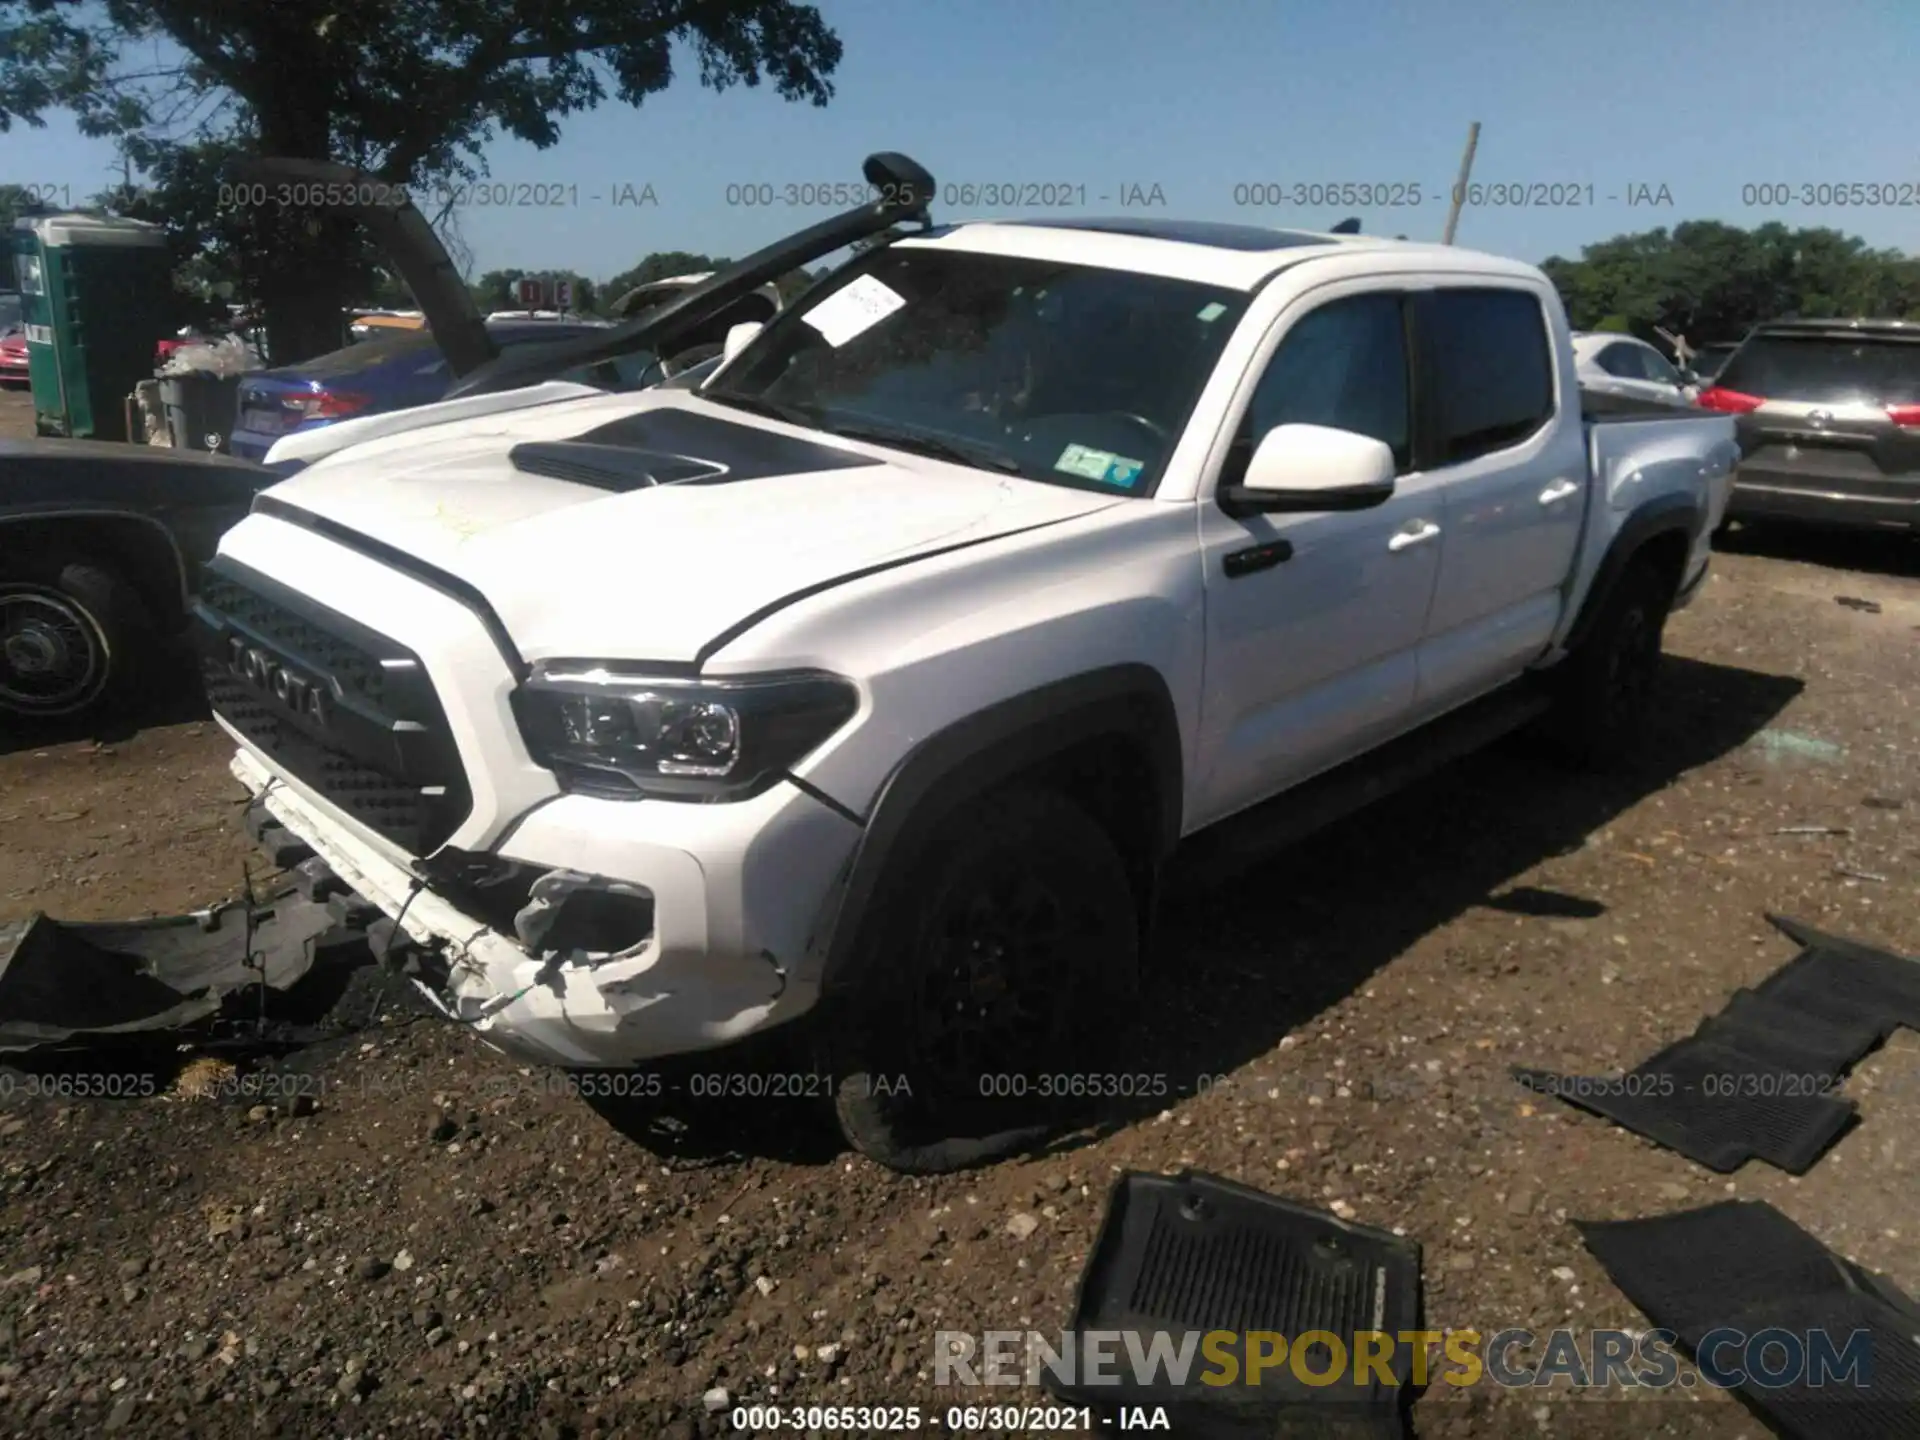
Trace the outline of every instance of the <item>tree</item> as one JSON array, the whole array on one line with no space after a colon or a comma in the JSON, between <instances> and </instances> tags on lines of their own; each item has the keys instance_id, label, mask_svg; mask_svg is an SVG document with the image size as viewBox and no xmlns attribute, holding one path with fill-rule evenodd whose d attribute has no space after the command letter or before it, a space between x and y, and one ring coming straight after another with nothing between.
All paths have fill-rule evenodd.
<instances>
[{"instance_id":1,"label":"tree","mask_svg":"<svg viewBox=\"0 0 1920 1440\"><path fill-rule=\"evenodd\" d=\"M683 275L716 271L732 263L729 259L688 252L652 252L630 269L619 273L605 282L602 290L608 304L615 303L630 290L655 281Z\"/></svg>"},{"instance_id":2,"label":"tree","mask_svg":"<svg viewBox=\"0 0 1920 1440\"><path fill-rule=\"evenodd\" d=\"M339 0L313 7L251 0L0 0L0 132L18 121L37 126L49 110L69 109L87 134L120 137L153 185L153 202L195 207L180 227L271 258L255 274L278 363L296 360L337 343L341 311L367 265L365 241L341 211L301 204L256 203L223 191L208 166L240 152L345 162L421 196L440 183L486 174L485 144L504 133L545 149L557 142L564 117L612 99L635 107L673 82L676 41L692 47L702 84L716 90L770 80L782 98L825 105L843 49L814 6L791 0L570 0ZM191 171L198 191L184 194L181 181Z\"/></svg>"},{"instance_id":3,"label":"tree","mask_svg":"<svg viewBox=\"0 0 1920 1440\"><path fill-rule=\"evenodd\" d=\"M0 232L11 231L17 218L45 212L48 208L40 195L28 187L16 184L0 184Z\"/></svg>"},{"instance_id":4,"label":"tree","mask_svg":"<svg viewBox=\"0 0 1920 1440\"><path fill-rule=\"evenodd\" d=\"M1553 256L1542 265L1559 290L1575 328L1618 330L1657 342L1665 331L1694 345L1737 339L1759 321L1796 316L1862 316L1920 318L1920 258L1868 247L1863 240L1828 228L1791 229L1774 222L1750 231L1712 220L1612 238L1584 248L1578 261Z\"/></svg>"}]
</instances>

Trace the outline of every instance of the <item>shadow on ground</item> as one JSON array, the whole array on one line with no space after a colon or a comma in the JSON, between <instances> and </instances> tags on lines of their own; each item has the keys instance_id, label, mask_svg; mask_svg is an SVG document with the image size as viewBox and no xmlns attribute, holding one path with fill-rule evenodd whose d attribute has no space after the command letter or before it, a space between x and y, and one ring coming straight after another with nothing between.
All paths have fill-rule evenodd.
<instances>
[{"instance_id":1,"label":"shadow on ground","mask_svg":"<svg viewBox=\"0 0 1920 1440\"><path fill-rule=\"evenodd\" d=\"M97 718L25 722L0 716L0 756L85 741L109 744L123 743L144 730L210 719L210 712L192 657L184 646L172 646L155 666L156 678L130 701Z\"/></svg>"},{"instance_id":2,"label":"shadow on ground","mask_svg":"<svg viewBox=\"0 0 1920 1440\"><path fill-rule=\"evenodd\" d=\"M1213 1076L1224 1075L1273 1049L1281 1038L1357 989L1413 943L1476 905L1530 915L1592 917L1605 912L1599 901L1507 883L1546 859L1580 849L1590 835L1681 775L1740 747L1771 722L1802 689L1799 679L1671 657L1656 720L1640 766L1604 777L1571 772L1545 758L1522 736L1475 755L1265 861L1221 890L1168 905L1161 918L1142 1021L1114 1050L1117 1071L1167 1078L1167 1087L1051 1114L1053 1148L1070 1147L1157 1113ZM827 1080L780 1047L775 1035L753 1054L735 1048L709 1056L704 1094L663 1075L650 1099L590 1104L621 1132L663 1155L714 1160L752 1155L823 1164L841 1148L827 1121ZM711 1092L729 1083L753 1092L719 1100Z\"/></svg>"},{"instance_id":3,"label":"shadow on ground","mask_svg":"<svg viewBox=\"0 0 1920 1440\"><path fill-rule=\"evenodd\" d=\"M1920 532L1886 529L1845 529L1833 527L1741 521L1715 538L1714 549L1730 553L1818 565L1836 570L1899 577L1920 576Z\"/></svg>"}]
</instances>

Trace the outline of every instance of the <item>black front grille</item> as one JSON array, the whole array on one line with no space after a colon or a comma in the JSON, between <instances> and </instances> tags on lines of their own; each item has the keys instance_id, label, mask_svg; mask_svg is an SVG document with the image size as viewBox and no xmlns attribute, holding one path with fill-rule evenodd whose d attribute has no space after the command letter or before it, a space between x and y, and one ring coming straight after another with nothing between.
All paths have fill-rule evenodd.
<instances>
[{"instance_id":1,"label":"black front grille","mask_svg":"<svg viewBox=\"0 0 1920 1440\"><path fill-rule=\"evenodd\" d=\"M431 853L453 833L471 809L471 794L443 708L419 657L388 638L221 556L204 570L194 609L209 702L218 714L295 778L357 821L414 855Z\"/></svg>"},{"instance_id":2,"label":"black front grille","mask_svg":"<svg viewBox=\"0 0 1920 1440\"><path fill-rule=\"evenodd\" d=\"M201 601L236 625L269 642L276 649L321 667L339 682L377 705L384 698L385 674L376 655L319 626L296 611L275 603L210 567L198 585Z\"/></svg>"}]
</instances>

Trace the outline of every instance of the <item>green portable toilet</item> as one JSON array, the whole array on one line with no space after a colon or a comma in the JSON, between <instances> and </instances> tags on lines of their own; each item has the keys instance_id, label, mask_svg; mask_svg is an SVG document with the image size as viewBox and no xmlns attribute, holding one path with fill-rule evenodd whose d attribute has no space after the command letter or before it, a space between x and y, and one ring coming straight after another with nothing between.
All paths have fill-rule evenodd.
<instances>
[{"instance_id":1,"label":"green portable toilet","mask_svg":"<svg viewBox=\"0 0 1920 1440\"><path fill-rule=\"evenodd\" d=\"M22 298L37 432L41 434L126 441L125 401L138 381L153 378L157 342L171 330L176 304L164 228L145 221L72 213L18 219L11 239L17 282Z\"/></svg>"}]
</instances>

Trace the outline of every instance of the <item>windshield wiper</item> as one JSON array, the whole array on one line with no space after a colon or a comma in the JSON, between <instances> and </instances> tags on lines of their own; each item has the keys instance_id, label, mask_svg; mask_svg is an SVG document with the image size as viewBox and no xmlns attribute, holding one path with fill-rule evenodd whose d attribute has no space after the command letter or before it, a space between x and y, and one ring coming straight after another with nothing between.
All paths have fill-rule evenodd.
<instances>
[{"instance_id":1,"label":"windshield wiper","mask_svg":"<svg viewBox=\"0 0 1920 1440\"><path fill-rule=\"evenodd\" d=\"M810 408L795 404L768 400L761 396L723 390L699 389L694 392L701 398L799 426L817 429L822 428L818 414Z\"/></svg>"},{"instance_id":2,"label":"windshield wiper","mask_svg":"<svg viewBox=\"0 0 1920 1440\"><path fill-rule=\"evenodd\" d=\"M885 426L856 422L851 423L816 421L817 426L836 436L879 444L934 458L1008 474L1024 474L1023 468L1017 460L994 448Z\"/></svg>"}]
</instances>

